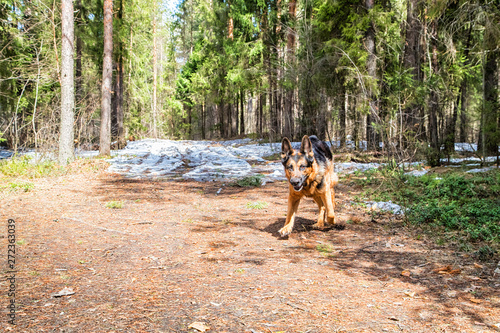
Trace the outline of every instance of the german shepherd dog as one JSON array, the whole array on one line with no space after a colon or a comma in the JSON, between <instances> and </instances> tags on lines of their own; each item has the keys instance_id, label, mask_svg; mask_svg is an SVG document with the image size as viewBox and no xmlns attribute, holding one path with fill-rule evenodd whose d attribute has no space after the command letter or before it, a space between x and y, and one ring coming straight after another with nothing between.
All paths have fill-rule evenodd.
<instances>
[{"instance_id":1,"label":"german shepherd dog","mask_svg":"<svg viewBox=\"0 0 500 333\"><path fill-rule=\"evenodd\" d=\"M315 136L308 137L307 135L302 138L301 146L299 151L294 150L288 138L283 138L281 156L285 171L289 184L288 209L285 225L278 231L282 237L290 234L293 229L295 216L297 212L300 200L303 196L312 197L319 207L319 215L317 223L312 226L315 228L323 228L325 219L330 224L335 224L335 217L334 210L335 206L334 191L334 187L338 181L337 175L334 171L333 157L329 147Z\"/></svg>"}]
</instances>

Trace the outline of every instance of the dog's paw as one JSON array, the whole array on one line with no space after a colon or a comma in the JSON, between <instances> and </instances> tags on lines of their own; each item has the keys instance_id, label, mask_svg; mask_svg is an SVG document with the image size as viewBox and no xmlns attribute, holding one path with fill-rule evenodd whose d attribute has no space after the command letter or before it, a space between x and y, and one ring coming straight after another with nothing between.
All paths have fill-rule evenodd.
<instances>
[{"instance_id":1,"label":"dog's paw","mask_svg":"<svg viewBox=\"0 0 500 333\"><path fill-rule=\"evenodd\" d=\"M311 226L313 229L322 229L324 228L324 224L322 223L316 223Z\"/></svg>"},{"instance_id":2,"label":"dog's paw","mask_svg":"<svg viewBox=\"0 0 500 333\"><path fill-rule=\"evenodd\" d=\"M335 225L336 224L335 220L335 216L333 217L327 217L327 222L332 225Z\"/></svg>"},{"instance_id":3,"label":"dog's paw","mask_svg":"<svg viewBox=\"0 0 500 333\"><path fill-rule=\"evenodd\" d=\"M293 228L294 227L286 226L284 227L279 230L279 234L282 236L280 237L284 237L290 234L291 234L291 233L293 229Z\"/></svg>"}]
</instances>

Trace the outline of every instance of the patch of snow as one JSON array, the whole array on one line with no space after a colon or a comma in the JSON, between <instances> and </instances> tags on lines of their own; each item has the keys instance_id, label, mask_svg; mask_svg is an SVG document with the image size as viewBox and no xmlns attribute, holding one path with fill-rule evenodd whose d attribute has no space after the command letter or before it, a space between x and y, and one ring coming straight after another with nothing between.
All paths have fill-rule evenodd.
<instances>
[{"instance_id":1,"label":"patch of snow","mask_svg":"<svg viewBox=\"0 0 500 333\"><path fill-rule=\"evenodd\" d=\"M363 172L368 170L373 169L379 168L382 164L378 163L365 163L349 162L346 162L342 163L335 163L335 171L339 173L348 174L355 173L353 172L359 171Z\"/></svg>"},{"instance_id":2,"label":"patch of snow","mask_svg":"<svg viewBox=\"0 0 500 333\"><path fill-rule=\"evenodd\" d=\"M466 162L479 162L483 161L479 158L477 157L469 157L465 158L451 158L449 162L452 163L456 164ZM485 159L485 161L491 163L496 161L496 156L487 156ZM448 158L444 158L440 160L441 162L446 163L448 162ZM473 164L469 164L467 165L471 165Z\"/></svg>"},{"instance_id":3,"label":"patch of snow","mask_svg":"<svg viewBox=\"0 0 500 333\"><path fill-rule=\"evenodd\" d=\"M404 215L406 209L399 205L394 203L390 200L387 202L376 202L370 201L364 202L368 205L369 205L371 210L387 211L391 212L396 215Z\"/></svg>"},{"instance_id":4,"label":"patch of snow","mask_svg":"<svg viewBox=\"0 0 500 333\"><path fill-rule=\"evenodd\" d=\"M496 168L496 166L489 166L491 167L480 168L472 169L466 172L469 173L477 173L486 172Z\"/></svg>"},{"instance_id":5,"label":"patch of snow","mask_svg":"<svg viewBox=\"0 0 500 333\"><path fill-rule=\"evenodd\" d=\"M460 152L473 152L477 151L477 144L473 143L455 143L455 151Z\"/></svg>"},{"instance_id":6,"label":"patch of snow","mask_svg":"<svg viewBox=\"0 0 500 333\"><path fill-rule=\"evenodd\" d=\"M13 156L13 152L2 147L0 147L0 160L3 159L9 158Z\"/></svg>"},{"instance_id":7,"label":"patch of snow","mask_svg":"<svg viewBox=\"0 0 500 333\"><path fill-rule=\"evenodd\" d=\"M420 170L415 170L405 173L405 175L409 175L413 176L418 177L425 175L427 172L428 174L428 170L424 169Z\"/></svg>"}]
</instances>

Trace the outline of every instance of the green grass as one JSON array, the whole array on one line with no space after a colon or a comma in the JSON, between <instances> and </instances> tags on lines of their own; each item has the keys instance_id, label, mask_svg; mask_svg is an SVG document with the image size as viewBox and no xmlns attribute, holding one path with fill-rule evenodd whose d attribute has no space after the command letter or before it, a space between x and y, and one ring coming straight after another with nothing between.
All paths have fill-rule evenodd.
<instances>
[{"instance_id":1,"label":"green grass","mask_svg":"<svg viewBox=\"0 0 500 333\"><path fill-rule=\"evenodd\" d=\"M391 200L410 209L405 218L414 225L427 226L445 233L452 232L453 236L446 239L457 238L471 242L489 242L496 245L500 245L500 173L497 169L484 173L470 174L458 171L451 171L440 174L429 173L421 177L405 176L402 170L385 168L387 169L371 170L350 179L355 183L364 187L365 191L362 196L374 201L384 201ZM446 242L442 234L439 242Z\"/></svg>"},{"instance_id":2,"label":"green grass","mask_svg":"<svg viewBox=\"0 0 500 333\"><path fill-rule=\"evenodd\" d=\"M7 188L13 191L17 191L19 190L24 192L28 192L32 190L34 188L34 184L30 182L17 182L15 183L8 183L8 185L3 187L3 188Z\"/></svg>"},{"instance_id":3,"label":"green grass","mask_svg":"<svg viewBox=\"0 0 500 333\"><path fill-rule=\"evenodd\" d=\"M265 176L261 174L257 174L255 175L249 176L242 179L236 181L236 184L241 187L257 187L262 185L262 180L264 177Z\"/></svg>"},{"instance_id":4,"label":"green grass","mask_svg":"<svg viewBox=\"0 0 500 333\"><path fill-rule=\"evenodd\" d=\"M316 250L322 253L327 254L332 252L333 250L331 246L327 244L320 244L316 246Z\"/></svg>"},{"instance_id":5,"label":"green grass","mask_svg":"<svg viewBox=\"0 0 500 333\"><path fill-rule=\"evenodd\" d=\"M23 156L21 157L14 157L9 159L1 160L0 163L0 174L1 174L7 177L18 177L23 176L29 178L38 178L45 177L51 175L55 173L59 174L65 169L53 161L46 160L39 162L33 162L31 157L27 156Z\"/></svg>"},{"instance_id":6,"label":"green grass","mask_svg":"<svg viewBox=\"0 0 500 333\"><path fill-rule=\"evenodd\" d=\"M121 209L125 206L124 205L122 201L110 201L105 204L105 205L107 208L114 209Z\"/></svg>"},{"instance_id":7,"label":"green grass","mask_svg":"<svg viewBox=\"0 0 500 333\"><path fill-rule=\"evenodd\" d=\"M39 178L62 176L71 173L91 172L95 173L108 167L108 163L100 159L92 158L78 158L73 162L67 165L59 165L57 162L49 160L35 161L31 156L15 156L8 159L0 160L0 180L1 182L0 189L9 188L13 190L22 190L27 192L33 189L33 184L25 181L19 181L19 179L27 179L31 180Z\"/></svg>"},{"instance_id":8,"label":"green grass","mask_svg":"<svg viewBox=\"0 0 500 333\"><path fill-rule=\"evenodd\" d=\"M264 209L268 207L268 203L266 202L248 202L246 205L247 208L250 209Z\"/></svg>"}]
</instances>

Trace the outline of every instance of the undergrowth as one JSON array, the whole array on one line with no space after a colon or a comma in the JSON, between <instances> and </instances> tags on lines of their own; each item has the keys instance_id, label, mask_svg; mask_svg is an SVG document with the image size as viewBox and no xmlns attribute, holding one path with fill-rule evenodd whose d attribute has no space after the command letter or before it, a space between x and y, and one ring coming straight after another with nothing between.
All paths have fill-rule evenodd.
<instances>
[{"instance_id":1,"label":"undergrowth","mask_svg":"<svg viewBox=\"0 0 500 333\"><path fill-rule=\"evenodd\" d=\"M264 177L264 175L260 174L255 174L257 175L252 175L241 179L236 181L236 185L240 186L241 187L257 187L262 185L262 181Z\"/></svg>"},{"instance_id":2,"label":"undergrowth","mask_svg":"<svg viewBox=\"0 0 500 333\"><path fill-rule=\"evenodd\" d=\"M107 162L100 159L77 159L71 163L65 166L60 165L56 162L48 159L36 161L30 156L21 156L2 160L0 160L0 176L7 178L26 178L31 179L55 176L59 176L70 173L87 172L95 172L104 169L108 166Z\"/></svg>"},{"instance_id":3,"label":"undergrowth","mask_svg":"<svg viewBox=\"0 0 500 333\"><path fill-rule=\"evenodd\" d=\"M21 157L14 157L9 159L5 159L0 161L0 174L1 174L7 177L19 177L23 176L29 178L39 178L51 175L55 173L61 172L63 168L54 162L49 160L45 160L40 162L34 162L31 157L27 156L23 156Z\"/></svg>"},{"instance_id":4,"label":"undergrowth","mask_svg":"<svg viewBox=\"0 0 500 333\"><path fill-rule=\"evenodd\" d=\"M440 174L428 173L424 176L418 177L407 175L400 169L383 168L370 170L362 174L354 175L351 179L366 190L362 195L374 201L386 201L391 200L409 209L406 214L407 220L412 224L430 227L437 231L451 232L460 239L466 240L470 242L487 242L498 247L500 243L500 172L496 170L475 174L453 171Z\"/></svg>"}]
</instances>

